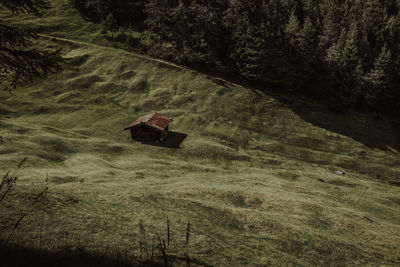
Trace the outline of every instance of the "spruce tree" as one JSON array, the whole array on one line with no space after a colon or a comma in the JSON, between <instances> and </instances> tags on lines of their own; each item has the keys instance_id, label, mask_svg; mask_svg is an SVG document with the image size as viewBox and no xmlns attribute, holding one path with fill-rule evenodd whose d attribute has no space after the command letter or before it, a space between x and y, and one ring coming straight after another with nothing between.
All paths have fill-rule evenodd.
<instances>
[{"instance_id":1,"label":"spruce tree","mask_svg":"<svg viewBox=\"0 0 400 267\"><path fill-rule=\"evenodd\" d=\"M190 24L193 24L194 18L189 11L190 7L188 1L179 0L178 5L171 10L172 23L172 31L173 41L175 45L178 55L179 61L186 60L186 51L188 50L187 43L190 38L191 32L190 28L192 28Z\"/></svg>"},{"instance_id":2,"label":"spruce tree","mask_svg":"<svg viewBox=\"0 0 400 267\"><path fill-rule=\"evenodd\" d=\"M388 46L393 52L398 51L398 47L397 47L400 42L400 13L399 15L390 17L387 22L384 30L384 34L385 40Z\"/></svg>"},{"instance_id":3,"label":"spruce tree","mask_svg":"<svg viewBox=\"0 0 400 267\"><path fill-rule=\"evenodd\" d=\"M0 88L10 91L15 88L33 80L36 76L45 76L50 73L57 71L60 67L62 59L58 51L52 52L31 47L33 44L32 40L38 38L36 32L30 29L8 24L0 19ZM49 2L45 0L0 0L0 7L4 8L14 14L19 13L32 13L39 16L41 9L49 7Z\"/></svg>"},{"instance_id":4,"label":"spruce tree","mask_svg":"<svg viewBox=\"0 0 400 267\"><path fill-rule=\"evenodd\" d=\"M342 31L337 41L333 43L331 47L330 48L326 50L326 60L331 66L335 65L338 69L341 64L342 64L343 56L343 51L346 43L346 39L347 33L345 29L342 29Z\"/></svg>"},{"instance_id":5,"label":"spruce tree","mask_svg":"<svg viewBox=\"0 0 400 267\"><path fill-rule=\"evenodd\" d=\"M261 29L257 29L253 26L250 26L240 39L239 37L236 46L236 50L237 56L236 63L240 73L243 77L251 81L259 81L262 79L263 71L262 72L264 57L264 42L262 38Z\"/></svg>"},{"instance_id":6,"label":"spruce tree","mask_svg":"<svg viewBox=\"0 0 400 267\"><path fill-rule=\"evenodd\" d=\"M244 1L239 1L237 2L232 2L224 17L224 25L230 32L230 37L232 44L230 54L230 59L233 60L237 72L244 78L251 81L260 81L263 75L263 67L262 65L265 60L264 56L267 51L264 46L266 38L264 25L261 23L257 25L258 21L252 22L256 19L252 16L254 11L257 6L257 1L251 1L249 4Z\"/></svg>"},{"instance_id":7,"label":"spruce tree","mask_svg":"<svg viewBox=\"0 0 400 267\"><path fill-rule=\"evenodd\" d=\"M392 97L386 94L389 92L392 70L392 55L390 50L388 50L386 45L384 45L381 50L380 54L378 56L375 61L372 69L367 76L367 80L370 86L368 91L366 93L366 98L371 104L375 101L380 97Z\"/></svg>"},{"instance_id":8,"label":"spruce tree","mask_svg":"<svg viewBox=\"0 0 400 267\"><path fill-rule=\"evenodd\" d=\"M113 38L114 36L114 32L117 30L118 26L117 22L112 13L109 13L109 14L106 18L102 23L102 33L105 34L108 32L106 31L110 31L112 35Z\"/></svg>"},{"instance_id":9,"label":"spruce tree","mask_svg":"<svg viewBox=\"0 0 400 267\"><path fill-rule=\"evenodd\" d=\"M289 41L290 45L294 48L297 48L299 45L300 36L301 32L301 29L299 21L294 11L293 11L290 16L285 28L285 32Z\"/></svg>"},{"instance_id":10,"label":"spruce tree","mask_svg":"<svg viewBox=\"0 0 400 267\"><path fill-rule=\"evenodd\" d=\"M343 67L346 72L354 73L356 69L358 63L360 62L361 58L360 59L361 53L361 40L359 28L358 23L357 24L356 22L352 24L348 33L344 48L343 49L343 55L342 61Z\"/></svg>"},{"instance_id":11,"label":"spruce tree","mask_svg":"<svg viewBox=\"0 0 400 267\"><path fill-rule=\"evenodd\" d=\"M49 2L46 0L1 0L0 2L0 6L14 13L32 13L36 15L40 15L40 11L43 9L49 8Z\"/></svg>"},{"instance_id":12,"label":"spruce tree","mask_svg":"<svg viewBox=\"0 0 400 267\"><path fill-rule=\"evenodd\" d=\"M168 33L169 11L167 0L149 0L144 7L144 11L147 17L145 21L145 24L149 33L150 33L151 39L156 46L156 51L152 50L158 55L163 53L162 50L163 43L168 39Z\"/></svg>"},{"instance_id":13,"label":"spruce tree","mask_svg":"<svg viewBox=\"0 0 400 267\"><path fill-rule=\"evenodd\" d=\"M342 20L342 12L339 6L333 1L324 1L320 4L321 10L321 14L323 26L322 28L322 32L319 37L319 45L321 50L325 50L333 46L337 42L340 35L343 29L342 24L341 26Z\"/></svg>"},{"instance_id":14,"label":"spruce tree","mask_svg":"<svg viewBox=\"0 0 400 267\"><path fill-rule=\"evenodd\" d=\"M312 22L311 18L307 16L304 21L303 28L301 29L299 41L299 45L302 51L310 56L315 55L316 50L317 46L317 26Z\"/></svg>"},{"instance_id":15,"label":"spruce tree","mask_svg":"<svg viewBox=\"0 0 400 267\"><path fill-rule=\"evenodd\" d=\"M212 27L214 23L215 16L213 16L212 11L205 6L202 6L199 1L191 1L190 5L186 7L186 21L182 20L179 22L185 24L184 28L186 28L186 33L184 37L185 38L187 53L186 51L186 56L187 60L191 63L204 64L209 63L213 61L211 54L212 53L212 49L209 44L209 39L210 39L207 35L210 26Z\"/></svg>"}]
</instances>

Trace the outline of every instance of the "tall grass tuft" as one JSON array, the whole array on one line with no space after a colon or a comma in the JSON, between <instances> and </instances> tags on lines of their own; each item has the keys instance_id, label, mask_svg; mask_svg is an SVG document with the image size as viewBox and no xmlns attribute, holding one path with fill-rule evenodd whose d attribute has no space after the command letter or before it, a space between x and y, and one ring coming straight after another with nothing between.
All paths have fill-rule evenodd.
<instances>
[{"instance_id":1,"label":"tall grass tuft","mask_svg":"<svg viewBox=\"0 0 400 267\"><path fill-rule=\"evenodd\" d=\"M8 197L14 189L17 183L18 177L18 171L21 169L28 159L25 157L18 163L17 168L13 172L8 170L1 180L0 185L0 205L6 201ZM33 195L31 202L27 205L28 209L26 210L20 215L16 218L15 223L12 228L13 231L17 230L20 224L30 213L34 212L34 207L43 200L47 198L48 188L49 190L48 183L48 174L45 181L45 186L37 193ZM40 225L41 230L40 241L42 237L42 231L45 212L43 208L42 213L42 221ZM3 217L2 219L8 219Z\"/></svg>"},{"instance_id":2,"label":"tall grass tuft","mask_svg":"<svg viewBox=\"0 0 400 267\"><path fill-rule=\"evenodd\" d=\"M186 243L185 250L186 266L189 267L190 267L190 263L189 250L190 232L191 230L191 226L190 219L187 224L186 231Z\"/></svg>"},{"instance_id":3,"label":"tall grass tuft","mask_svg":"<svg viewBox=\"0 0 400 267\"><path fill-rule=\"evenodd\" d=\"M157 232L155 235L155 240L150 240L148 235L146 235L145 227L142 221L139 222L139 236L140 240L139 242L140 258L143 264L151 262L153 263L156 262L161 265L166 267L170 267L176 265L180 265L184 264L189 267L193 261L189 256L189 246L191 235L192 225L189 219L186 227L186 231L184 231L184 251L181 251L176 247L178 243L174 242L171 227L171 223L168 216L166 219L166 234L161 234ZM159 254L154 255L154 247ZM172 246L173 243L176 246ZM149 252L151 249L151 255Z\"/></svg>"},{"instance_id":4,"label":"tall grass tuft","mask_svg":"<svg viewBox=\"0 0 400 267\"><path fill-rule=\"evenodd\" d=\"M23 158L19 163L16 169L12 175L10 170L4 175L0 184L0 203L2 203L12 190L15 186L17 179L18 179L17 174L18 170L20 170L25 162L27 161L27 158Z\"/></svg>"},{"instance_id":5,"label":"tall grass tuft","mask_svg":"<svg viewBox=\"0 0 400 267\"><path fill-rule=\"evenodd\" d=\"M168 215L167 217L167 245L169 248L170 244L170 225Z\"/></svg>"}]
</instances>

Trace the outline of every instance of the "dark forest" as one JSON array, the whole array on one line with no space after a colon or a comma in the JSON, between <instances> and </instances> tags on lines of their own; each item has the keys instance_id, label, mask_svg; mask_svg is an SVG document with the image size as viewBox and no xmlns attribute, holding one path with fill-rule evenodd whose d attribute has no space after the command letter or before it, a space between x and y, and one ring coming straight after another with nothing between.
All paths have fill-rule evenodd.
<instances>
[{"instance_id":1,"label":"dark forest","mask_svg":"<svg viewBox=\"0 0 400 267\"><path fill-rule=\"evenodd\" d=\"M274 88L327 101L334 108L341 111L351 108L388 112L398 112L400 99L399 83L400 53L400 2L395 0L381 1L370 0L366 1L348 0L344 1L288 0L218 0L212 1L186 0L117 1L105 0L70 0L72 4L86 20L101 23L106 31L112 32L115 40L125 43L153 56L170 60L199 69L211 70L225 76L238 77L251 84L267 84ZM127 34L129 30L140 31L141 35L137 37Z\"/></svg>"}]
</instances>

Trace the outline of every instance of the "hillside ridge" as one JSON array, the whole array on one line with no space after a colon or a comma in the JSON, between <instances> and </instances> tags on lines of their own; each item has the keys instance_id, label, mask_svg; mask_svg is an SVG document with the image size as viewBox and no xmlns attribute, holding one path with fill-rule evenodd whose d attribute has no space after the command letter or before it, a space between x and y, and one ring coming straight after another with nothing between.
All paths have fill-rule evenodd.
<instances>
[{"instance_id":1,"label":"hillside ridge","mask_svg":"<svg viewBox=\"0 0 400 267\"><path fill-rule=\"evenodd\" d=\"M43 34L38 34L39 36L43 38L50 39L67 42L84 46L92 46L92 47L108 49L121 52L124 52L129 55L144 59L163 64L167 66L178 68L183 70L187 70L200 73L207 76L211 76L209 74L205 74L198 71L187 66L179 65L162 59L154 58L153 57L138 53L108 46L104 46L88 42L59 37ZM225 79L220 77L214 76L212 76L212 78L218 81L228 84L232 86L240 87L244 87L243 86L239 84ZM257 91L259 90L255 89L253 89Z\"/></svg>"}]
</instances>

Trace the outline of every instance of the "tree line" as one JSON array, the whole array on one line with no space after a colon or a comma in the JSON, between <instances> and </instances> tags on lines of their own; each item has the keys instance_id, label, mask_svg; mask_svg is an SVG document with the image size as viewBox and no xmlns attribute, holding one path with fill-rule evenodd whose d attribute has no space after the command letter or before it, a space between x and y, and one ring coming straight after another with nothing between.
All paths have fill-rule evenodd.
<instances>
[{"instance_id":1,"label":"tree line","mask_svg":"<svg viewBox=\"0 0 400 267\"><path fill-rule=\"evenodd\" d=\"M400 1L396 0L206 0L150 0L144 1L104 0L70 0L71 4L88 20L103 24L107 31L118 31L118 28L130 29L141 33L139 40L131 43L135 46L140 46L146 53L201 69L207 69L217 73L238 76L245 81L256 84L263 83L296 94L306 95L329 101L333 106L340 110L355 107L363 109L390 112L399 112L400 108L400 74Z\"/></svg>"}]
</instances>

